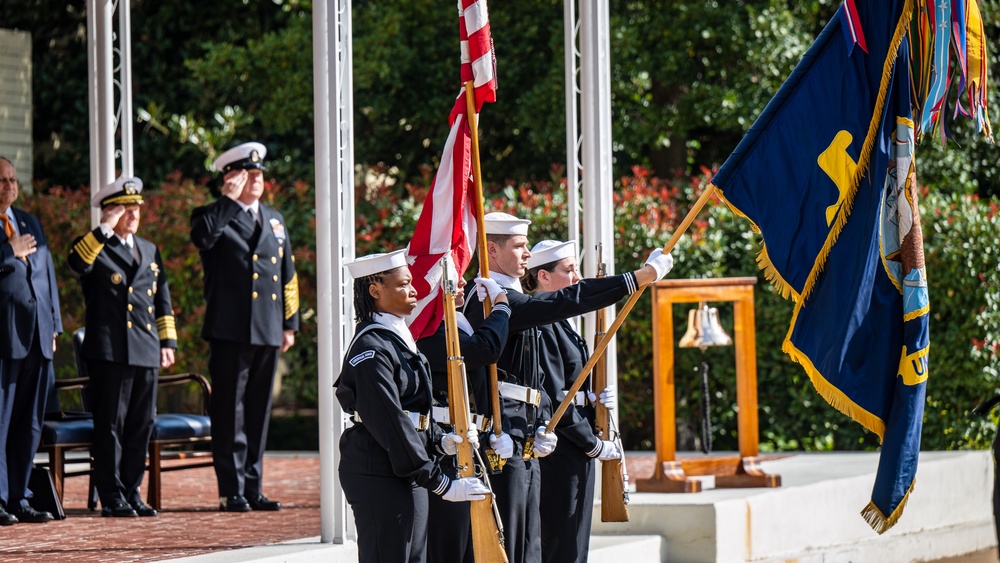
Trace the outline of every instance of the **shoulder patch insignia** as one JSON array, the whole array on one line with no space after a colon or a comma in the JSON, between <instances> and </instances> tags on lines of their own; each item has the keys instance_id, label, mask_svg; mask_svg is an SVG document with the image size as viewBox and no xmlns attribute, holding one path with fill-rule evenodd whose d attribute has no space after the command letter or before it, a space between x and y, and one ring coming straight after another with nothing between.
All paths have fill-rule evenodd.
<instances>
[{"instance_id":1,"label":"shoulder patch insignia","mask_svg":"<svg viewBox=\"0 0 1000 563\"><path fill-rule=\"evenodd\" d=\"M352 367L355 367L362 362L366 360L374 357L375 353L373 350L367 350L353 357L349 361Z\"/></svg>"}]
</instances>

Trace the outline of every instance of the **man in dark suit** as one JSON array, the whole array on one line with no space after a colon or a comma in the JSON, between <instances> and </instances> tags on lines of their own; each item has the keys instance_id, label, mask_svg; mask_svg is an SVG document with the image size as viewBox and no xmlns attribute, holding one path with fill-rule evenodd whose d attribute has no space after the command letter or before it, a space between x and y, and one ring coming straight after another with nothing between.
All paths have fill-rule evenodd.
<instances>
[{"instance_id":1,"label":"man in dark suit","mask_svg":"<svg viewBox=\"0 0 1000 563\"><path fill-rule=\"evenodd\" d=\"M158 368L168 368L174 363L177 338L168 285L160 254L155 244L136 234L139 226L142 184L140 178L120 178L92 197L92 206L101 209L101 225L75 241L67 260L74 274L79 277L86 304L85 325L87 329L81 352L91 379L91 397L95 431L93 479L102 503L102 515L115 517L156 516L158 512L141 501L140 487L145 469L147 448L154 426Z\"/></svg>"},{"instance_id":2,"label":"man in dark suit","mask_svg":"<svg viewBox=\"0 0 1000 563\"><path fill-rule=\"evenodd\" d=\"M264 190L263 170L266 147L253 141L232 148L217 158L213 166L224 174L222 196L215 203L195 209L192 215L192 240L200 252L205 276L204 292L207 304L202 335L210 344L211 353L209 365L213 388L211 408L213 454L222 511L280 510L280 503L268 499L262 492L263 457L269 421L273 383L279 354L293 346L299 323L298 281L294 268L291 245L282 214L258 202Z\"/></svg>"},{"instance_id":3,"label":"man in dark suit","mask_svg":"<svg viewBox=\"0 0 1000 563\"><path fill-rule=\"evenodd\" d=\"M0 333L0 526L19 522L46 522L53 519L52 513L34 510L29 504L32 494L28 487L33 458L39 443L49 383L53 377L52 362L56 336L62 331L58 294L53 262L42 227L37 218L19 209L11 207L18 197L17 175L13 165L7 158L0 156L0 318L4 324Z\"/></svg>"}]
</instances>

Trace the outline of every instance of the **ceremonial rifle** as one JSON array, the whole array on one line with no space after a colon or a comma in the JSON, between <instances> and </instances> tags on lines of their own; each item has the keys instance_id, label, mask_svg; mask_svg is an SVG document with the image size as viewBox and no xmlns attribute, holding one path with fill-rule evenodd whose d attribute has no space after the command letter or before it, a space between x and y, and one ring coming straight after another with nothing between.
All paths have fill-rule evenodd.
<instances>
[{"instance_id":1,"label":"ceremonial rifle","mask_svg":"<svg viewBox=\"0 0 1000 563\"><path fill-rule=\"evenodd\" d=\"M630 518L628 507L629 495L627 474L624 463L624 450L621 446L618 433L612 431L611 426L613 422L609 410L599 401L595 402L595 429L597 437L602 440L610 440L618 443L622 453L622 459L602 460L602 479L601 494L602 512L601 516L602 522L628 522ZM592 383L593 392L599 395L607 386L607 361L605 355L601 355L595 365ZM595 346L605 334L606 308L596 310L595 329ZM602 244L597 244L598 261L597 278L606 277L606 266L602 258Z\"/></svg>"},{"instance_id":2,"label":"ceremonial rifle","mask_svg":"<svg viewBox=\"0 0 1000 563\"><path fill-rule=\"evenodd\" d=\"M605 335L596 342L594 351L577 376L574 382L546 427L546 432L553 432L561 418L572 404L576 393L580 391L587 377L594 368L598 360L605 352L609 343L623 323L645 289L646 285L642 285L637 291L632 294L612 323ZM714 193L716 188L713 184L709 185L685 217L666 245L662 248L662 253L669 253L703 207Z\"/></svg>"},{"instance_id":3,"label":"ceremonial rifle","mask_svg":"<svg viewBox=\"0 0 1000 563\"><path fill-rule=\"evenodd\" d=\"M476 477L473 457L476 452L468 439L470 427L470 413L468 389L464 360L461 352L455 305L456 281L448 278L447 254L443 259L444 285L444 318L446 334L449 410L454 433L464 439L458 444L456 459L459 477ZM470 502L471 528L474 554L476 562L497 563L507 563L502 526L499 516L494 509L494 495L484 499Z\"/></svg>"}]
</instances>

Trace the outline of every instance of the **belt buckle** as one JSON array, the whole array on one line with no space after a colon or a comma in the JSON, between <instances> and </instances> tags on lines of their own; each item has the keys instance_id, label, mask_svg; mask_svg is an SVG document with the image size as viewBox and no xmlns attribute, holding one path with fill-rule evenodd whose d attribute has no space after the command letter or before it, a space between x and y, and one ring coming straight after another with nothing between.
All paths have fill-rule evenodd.
<instances>
[{"instance_id":1,"label":"belt buckle","mask_svg":"<svg viewBox=\"0 0 1000 563\"><path fill-rule=\"evenodd\" d=\"M425 414L419 414L417 423L416 430L420 431L424 431L428 429L429 425L430 417Z\"/></svg>"},{"instance_id":2,"label":"belt buckle","mask_svg":"<svg viewBox=\"0 0 1000 563\"><path fill-rule=\"evenodd\" d=\"M522 455L522 459L526 461L535 458L534 445L535 437L531 437L526 439L525 440Z\"/></svg>"}]
</instances>

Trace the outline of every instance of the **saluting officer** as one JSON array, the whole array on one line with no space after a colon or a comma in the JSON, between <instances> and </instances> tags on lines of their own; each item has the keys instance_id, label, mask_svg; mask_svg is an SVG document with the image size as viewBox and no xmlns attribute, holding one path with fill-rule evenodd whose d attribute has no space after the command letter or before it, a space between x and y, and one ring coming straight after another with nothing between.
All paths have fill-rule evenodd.
<instances>
[{"instance_id":1,"label":"saluting officer","mask_svg":"<svg viewBox=\"0 0 1000 563\"><path fill-rule=\"evenodd\" d=\"M74 274L79 277L86 305L85 322L86 332L81 351L91 380L94 426L94 480L102 505L102 515L115 517L156 516L158 512L141 501L140 487L145 469L147 448L154 426L158 368L167 368L174 364L177 338L166 275L158 248L154 243L137 235L140 219L142 179L123 177L108 185L92 198L92 206L101 209L101 225L75 241L67 260Z\"/></svg>"},{"instance_id":2,"label":"saluting officer","mask_svg":"<svg viewBox=\"0 0 1000 563\"><path fill-rule=\"evenodd\" d=\"M515 443L514 454L500 474L492 477L491 481L506 534L506 552L511 563L542 561L539 512L540 494L540 469L536 458L551 454L557 444L555 433L544 433L544 423L555 403L542 390L537 327L576 316L611 305L643 285L661 279L672 266L672 257L653 250L642 269L620 275L586 280L558 291L527 295L522 292L520 279L525 273L529 256L527 230L530 221L495 211L484 216L491 279L476 278L476 282L493 300L505 288L511 309L508 340L497 364L502 379L500 393L503 398L504 415L510 426L509 432ZM477 288L477 299L467 300L465 314L474 328L483 323L481 299Z\"/></svg>"},{"instance_id":3,"label":"saluting officer","mask_svg":"<svg viewBox=\"0 0 1000 563\"><path fill-rule=\"evenodd\" d=\"M429 491L451 503L483 499L490 491L478 478L452 479L443 472L435 454L454 455L462 438L452 434L443 434L431 417L432 396L430 370L426 360L420 353L404 320L416 307L416 294L403 249L386 254L370 255L346 264L354 281L354 304L358 324L335 387L338 401L355 423L341 435L339 475L346 497L354 512L358 535L359 561L364 562L424 562L426 554ZM472 428L466 438L478 445L477 432Z\"/></svg>"},{"instance_id":4,"label":"saluting officer","mask_svg":"<svg viewBox=\"0 0 1000 563\"><path fill-rule=\"evenodd\" d=\"M545 562L585 563L588 559L595 486L595 459L619 459L621 454L616 442L597 439L594 428L595 418L594 402L598 400L608 409L615 409L615 394L613 388L605 388L598 397L594 392L579 391L573 399L574 407L566 411L555 430L559 438L558 445L552 454L540 460L542 488L540 502L542 554ZM543 389L557 403L562 401L589 357L588 345L567 319L539 327L541 370L545 376L542 381ZM528 272L524 284L527 289L538 292L557 291L580 282L577 266L577 249L575 241L566 242L543 240L532 247L527 263ZM590 390L589 377L583 388Z\"/></svg>"},{"instance_id":5,"label":"saluting officer","mask_svg":"<svg viewBox=\"0 0 1000 563\"><path fill-rule=\"evenodd\" d=\"M193 244L199 249L205 275L204 292L207 304L202 335L210 344L209 370L213 387L211 410L213 456L219 490L221 511L280 510L281 504L264 496L262 487L263 461L270 415L273 384L279 353L287 351L294 343L299 324L299 295L291 244L282 214L258 201L263 194L266 148L261 143L249 142L230 149L216 159L214 167L225 175L221 196L215 203L194 209L191 220Z\"/></svg>"},{"instance_id":6,"label":"saluting officer","mask_svg":"<svg viewBox=\"0 0 1000 563\"><path fill-rule=\"evenodd\" d=\"M503 433L498 437L492 431L492 404L489 392L489 378L486 367L497 362L507 336L507 328L510 311L505 294L500 294L494 303L491 313L475 332L462 312L456 311L461 353L465 364L473 426L487 435L490 446L498 457L508 460L513 452L513 442L508 434ZM429 519L438 522L448 522L447 526L439 525L429 528L427 558L430 563L475 563L471 536L471 516L469 503L448 502L432 494L429 503ZM426 357L430 367L434 402L433 417L446 431L451 429L448 390L448 362L445 324L443 320L434 334L417 341L417 347ZM463 307L465 300L464 289L467 283L452 270L450 278L457 279L455 301L456 308ZM442 458L441 465L448 477L457 478L456 457Z\"/></svg>"}]
</instances>

